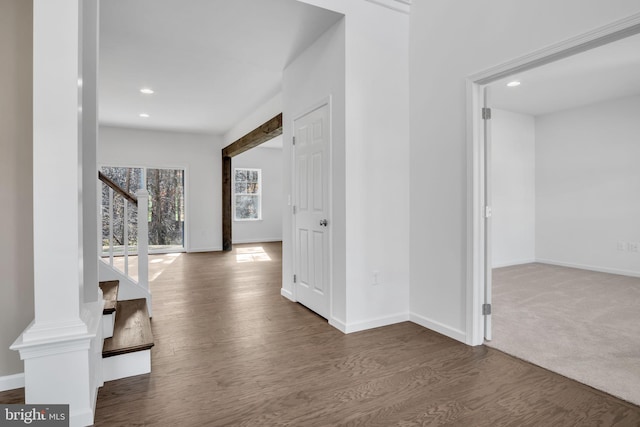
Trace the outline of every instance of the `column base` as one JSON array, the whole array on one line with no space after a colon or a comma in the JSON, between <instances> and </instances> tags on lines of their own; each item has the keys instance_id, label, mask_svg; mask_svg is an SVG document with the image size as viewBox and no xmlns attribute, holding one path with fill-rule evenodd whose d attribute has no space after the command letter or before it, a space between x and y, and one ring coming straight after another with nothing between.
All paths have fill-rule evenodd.
<instances>
[{"instance_id":1,"label":"column base","mask_svg":"<svg viewBox=\"0 0 640 427\"><path fill-rule=\"evenodd\" d=\"M102 385L102 313L104 301L101 301L85 305L82 310L82 317L75 324L82 323L86 332L77 334L69 334L69 329L63 325L58 330L50 324L45 328L39 328L36 322L32 322L10 348L19 351L21 358L24 362L25 376L25 400L27 404L70 404L70 426L85 426L93 424L93 420L98 388ZM40 339L34 339L34 334L29 333L35 329ZM41 333L46 330L46 337Z\"/></svg>"}]
</instances>

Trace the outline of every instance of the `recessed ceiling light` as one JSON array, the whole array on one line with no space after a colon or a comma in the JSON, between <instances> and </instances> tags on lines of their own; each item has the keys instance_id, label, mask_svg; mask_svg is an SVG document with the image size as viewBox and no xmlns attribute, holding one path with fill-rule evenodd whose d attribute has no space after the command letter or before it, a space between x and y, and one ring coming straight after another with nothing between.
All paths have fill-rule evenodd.
<instances>
[{"instance_id":1,"label":"recessed ceiling light","mask_svg":"<svg viewBox=\"0 0 640 427\"><path fill-rule=\"evenodd\" d=\"M511 87L516 87L520 85L522 83L519 81L512 81L506 84L508 85L506 86Z\"/></svg>"},{"instance_id":2,"label":"recessed ceiling light","mask_svg":"<svg viewBox=\"0 0 640 427\"><path fill-rule=\"evenodd\" d=\"M141 113L140 112L139 117L144 118L149 118L150 116L149 114L145 113Z\"/></svg>"},{"instance_id":3,"label":"recessed ceiling light","mask_svg":"<svg viewBox=\"0 0 640 427\"><path fill-rule=\"evenodd\" d=\"M153 94L154 92L155 91L149 88L143 88L139 90L141 91L140 92L144 94Z\"/></svg>"}]
</instances>

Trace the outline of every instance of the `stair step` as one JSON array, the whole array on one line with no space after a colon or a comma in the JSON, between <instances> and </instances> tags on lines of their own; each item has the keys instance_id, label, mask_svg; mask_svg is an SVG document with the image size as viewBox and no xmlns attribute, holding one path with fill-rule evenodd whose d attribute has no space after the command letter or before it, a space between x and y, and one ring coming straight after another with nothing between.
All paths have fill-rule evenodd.
<instances>
[{"instance_id":1,"label":"stair step","mask_svg":"<svg viewBox=\"0 0 640 427\"><path fill-rule=\"evenodd\" d=\"M132 300L118 301L116 307L116 318L114 328L113 337L104 340L103 353L103 358L115 356L139 351L148 350L154 345L150 319L147 311L146 298Z\"/></svg>"},{"instance_id":2,"label":"stair step","mask_svg":"<svg viewBox=\"0 0 640 427\"><path fill-rule=\"evenodd\" d=\"M103 314L109 314L113 313L116 309L118 292L119 282L118 280L113 280L109 281L103 281L98 283L103 293L103 298L105 302Z\"/></svg>"}]
</instances>

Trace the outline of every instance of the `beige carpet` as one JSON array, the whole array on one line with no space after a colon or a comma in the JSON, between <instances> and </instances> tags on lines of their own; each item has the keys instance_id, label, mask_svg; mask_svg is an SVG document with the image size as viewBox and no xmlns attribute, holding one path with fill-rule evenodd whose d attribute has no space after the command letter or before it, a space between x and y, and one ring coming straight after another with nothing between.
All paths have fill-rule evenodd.
<instances>
[{"instance_id":1,"label":"beige carpet","mask_svg":"<svg viewBox=\"0 0 640 427\"><path fill-rule=\"evenodd\" d=\"M487 345L631 402L640 405L640 278L636 278L535 263L493 270L493 339Z\"/></svg>"}]
</instances>

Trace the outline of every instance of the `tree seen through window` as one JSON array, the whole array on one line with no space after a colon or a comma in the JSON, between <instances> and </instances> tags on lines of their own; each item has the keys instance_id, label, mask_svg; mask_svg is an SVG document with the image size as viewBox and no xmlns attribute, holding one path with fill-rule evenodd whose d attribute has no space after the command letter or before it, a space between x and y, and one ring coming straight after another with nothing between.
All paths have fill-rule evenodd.
<instances>
[{"instance_id":1,"label":"tree seen through window","mask_svg":"<svg viewBox=\"0 0 640 427\"><path fill-rule=\"evenodd\" d=\"M184 244L184 225L185 217L184 194L184 170L178 169L163 169L145 168L146 176L146 188L149 193L148 220L149 240L149 246L151 250L182 248ZM137 230L137 216L134 210L130 209L128 221L124 219L124 200L120 197L114 197L114 222L113 239L116 246L124 246L124 227L128 226L128 246L136 246ZM102 167L101 171L125 191L133 196L139 188L143 173L143 168L119 167ZM109 236L108 200L109 196L108 187L103 185L102 192L102 231L103 247L108 246Z\"/></svg>"},{"instance_id":2,"label":"tree seen through window","mask_svg":"<svg viewBox=\"0 0 640 427\"><path fill-rule=\"evenodd\" d=\"M234 216L235 220L261 220L261 169L236 168L234 171Z\"/></svg>"}]
</instances>

